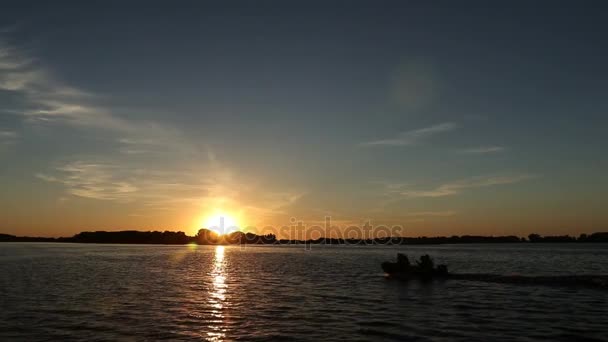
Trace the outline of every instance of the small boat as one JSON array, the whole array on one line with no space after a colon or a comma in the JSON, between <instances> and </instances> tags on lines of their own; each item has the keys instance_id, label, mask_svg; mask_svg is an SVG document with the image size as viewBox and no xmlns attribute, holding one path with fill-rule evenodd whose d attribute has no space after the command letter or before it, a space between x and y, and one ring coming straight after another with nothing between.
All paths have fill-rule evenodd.
<instances>
[{"instance_id":1,"label":"small boat","mask_svg":"<svg viewBox=\"0 0 608 342\"><path fill-rule=\"evenodd\" d=\"M514 285L543 286L559 286L577 288L590 288L602 290L608 290L608 275L601 274L563 275L539 275L535 276L531 275L519 275L515 274L508 275L477 273L449 273L446 265L438 265L435 267L432 258L428 255L422 255L419 261L412 265L405 254L397 253L397 262L383 262L381 266L385 273L391 278L403 280L416 280L429 281L434 279L484 282Z\"/></svg>"},{"instance_id":2,"label":"small boat","mask_svg":"<svg viewBox=\"0 0 608 342\"><path fill-rule=\"evenodd\" d=\"M397 255L397 262L383 262L381 265L382 269L391 277L402 279L420 279L427 280L435 278L444 278L448 276L448 270L446 265L439 265L435 268L432 258L428 255L421 256L419 261L416 261L415 265L411 264L408 258L405 254L399 253Z\"/></svg>"}]
</instances>

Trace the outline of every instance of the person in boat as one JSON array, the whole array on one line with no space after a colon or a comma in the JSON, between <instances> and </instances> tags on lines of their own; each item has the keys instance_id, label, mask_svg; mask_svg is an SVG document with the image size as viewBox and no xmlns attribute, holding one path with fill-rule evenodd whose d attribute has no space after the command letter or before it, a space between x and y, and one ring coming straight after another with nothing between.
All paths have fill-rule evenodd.
<instances>
[{"instance_id":1,"label":"person in boat","mask_svg":"<svg viewBox=\"0 0 608 342\"><path fill-rule=\"evenodd\" d=\"M411 266L410 262L408 258L405 254L399 253L397 255L397 262L383 262L381 266L385 272L389 274L404 273L409 273Z\"/></svg>"},{"instance_id":2,"label":"person in boat","mask_svg":"<svg viewBox=\"0 0 608 342\"><path fill-rule=\"evenodd\" d=\"M398 253L397 256L397 265L399 270L405 271L409 270L410 266L410 262L406 254Z\"/></svg>"},{"instance_id":3,"label":"person in boat","mask_svg":"<svg viewBox=\"0 0 608 342\"><path fill-rule=\"evenodd\" d=\"M411 277L421 277L426 278L434 276L444 276L448 275L447 266L445 265L439 265L435 268L432 258L428 255L421 256L419 261L416 261L416 265L411 265L408 258L405 254L399 253L397 255L397 262L385 262L381 265L383 270L390 275L397 275Z\"/></svg>"},{"instance_id":4,"label":"person in boat","mask_svg":"<svg viewBox=\"0 0 608 342\"><path fill-rule=\"evenodd\" d=\"M417 261L418 270L423 273L432 273L434 270L434 263L431 257L427 254L428 255L423 255L420 257L420 261Z\"/></svg>"}]
</instances>

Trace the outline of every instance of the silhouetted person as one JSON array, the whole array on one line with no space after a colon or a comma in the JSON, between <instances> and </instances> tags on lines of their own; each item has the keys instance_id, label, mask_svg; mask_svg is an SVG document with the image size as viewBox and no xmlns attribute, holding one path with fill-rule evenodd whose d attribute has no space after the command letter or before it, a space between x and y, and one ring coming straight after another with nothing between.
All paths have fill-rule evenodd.
<instances>
[{"instance_id":1,"label":"silhouetted person","mask_svg":"<svg viewBox=\"0 0 608 342\"><path fill-rule=\"evenodd\" d=\"M398 253L397 256L397 264L399 269L405 271L407 271L408 270L410 266L410 262L406 254Z\"/></svg>"},{"instance_id":2,"label":"silhouetted person","mask_svg":"<svg viewBox=\"0 0 608 342\"><path fill-rule=\"evenodd\" d=\"M420 261L417 261L417 264L421 272L428 273L432 273L434 269L434 263L432 259L429 255L423 255L420 257Z\"/></svg>"}]
</instances>

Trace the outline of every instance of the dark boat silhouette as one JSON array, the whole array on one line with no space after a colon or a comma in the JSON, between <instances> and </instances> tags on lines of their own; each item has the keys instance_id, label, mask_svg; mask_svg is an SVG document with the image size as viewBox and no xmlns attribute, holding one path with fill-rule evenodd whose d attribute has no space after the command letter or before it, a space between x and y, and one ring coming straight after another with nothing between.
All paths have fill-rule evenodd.
<instances>
[{"instance_id":1,"label":"dark boat silhouette","mask_svg":"<svg viewBox=\"0 0 608 342\"><path fill-rule=\"evenodd\" d=\"M397 262L383 262L381 266L385 273L392 277L402 279L418 279L427 280L435 278L444 278L448 276L448 270L446 265L439 265L435 268L432 258L428 255L421 256L419 261L416 261L416 264L411 264L408 258L405 254L399 253L397 255Z\"/></svg>"},{"instance_id":2,"label":"dark boat silhouette","mask_svg":"<svg viewBox=\"0 0 608 342\"><path fill-rule=\"evenodd\" d=\"M422 255L415 265L411 264L408 258L405 254L397 253L397 262L383 262L381 265L382 269L392 278L403 280L409 280L416 279L421 280L444 279L486 282L519 285L542 286L559 286L583 288L591 288L603 290L608 290L608 275L594 275L590 274L576 275L535 276L515 275L484 274L482 273L449 273L446 265L438 265L436 268L432 259L429 255Z\"/></svg>"}]
</instances>

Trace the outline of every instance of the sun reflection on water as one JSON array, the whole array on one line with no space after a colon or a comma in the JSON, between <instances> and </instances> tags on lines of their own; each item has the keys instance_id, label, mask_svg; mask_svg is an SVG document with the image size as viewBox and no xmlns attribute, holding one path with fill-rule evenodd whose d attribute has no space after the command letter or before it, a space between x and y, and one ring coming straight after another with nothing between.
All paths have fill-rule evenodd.
<instances>
[{"instance_id":1,"label":"sun reflection on water","mask_svg":"<svg viewBox=\"0 0 608 342\"><path fill-rule=\"evenodd\" d=\"M222 325L224 322L224 317L223 310L225 307L227 286L226 282L224 254L225 250L225 246L216 246L215 251L213 268L211 274L212 285L209 291L209 295L208 300L211 307L211 314L212 318L209 326L210 330L207 334L207 341L221 341L225 339L226 328Z\"/></svg>"}]
</instances>

